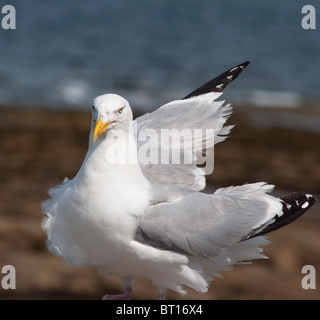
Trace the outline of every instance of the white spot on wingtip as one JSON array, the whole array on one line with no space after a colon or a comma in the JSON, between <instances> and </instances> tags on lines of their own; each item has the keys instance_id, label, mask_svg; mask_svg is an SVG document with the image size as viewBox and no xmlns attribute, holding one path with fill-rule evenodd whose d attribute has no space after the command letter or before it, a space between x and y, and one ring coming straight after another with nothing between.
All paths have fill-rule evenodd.
<instances>
[{"instance_id":1,"label":"white spot on wingtip","mask_svg":"<svg viewBox=\"0 0 320 320\"><path fill-rule=\"evenodd\" d=\"M313 197L311 194L307 194L305 195L307 199L309 199Z\"/></svg>"},{"instance_id":2,"label":"white spot on wingtip","mask_svg":"<svg viewBox=\"0 0 320 320\"><path fill-rule=\"evenodd\" d=\"M304 209L308 207L310 205L308 204L310 203L306 202L300 207Z\"/></svg>"},{"instance_id":3,"label":"white spot on wingtip","mask_svg":"<svg viewBox=\"0 0 320 320\"><path fill-rule=\"evenodd\" d=\"M237 69L239 68L237 67L236 67L232 69L228 72L232 72L236 70Z\"/></svg>"},{"instance_id":4,"label":"white spot on wingtip","mask_svg":"<svg viewBox=\"0 0 320 320\"><path fill-rule=\"evenodd\" d=\"M219 89L223 87L223 84L219 84L221 85L217 85L216 88L220 88Z\"/></svg>"},{"instance_id":5,"label":"white spot on wingtip","mask_svg":"<svg viewBox=\"0 0 320 320\"><path fill-rule=\"evenodd\" d=\"M229 80L232 80L233 76L234 75L229 75L231 76L227 76L228 81Z\"/></svg>"}]
</instances>

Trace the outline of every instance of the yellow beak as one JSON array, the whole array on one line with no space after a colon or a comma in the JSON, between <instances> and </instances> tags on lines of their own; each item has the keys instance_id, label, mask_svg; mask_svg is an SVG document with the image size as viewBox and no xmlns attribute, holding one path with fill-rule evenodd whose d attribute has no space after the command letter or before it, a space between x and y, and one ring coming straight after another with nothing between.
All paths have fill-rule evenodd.
<instances>
[{"instance_id":1,"label":"yellow beak","mask_svg":"<svg viewBox=\"0 0 320 320\"><path fill-rule=\"evenodd\" d=\"M103 122L102 118L99 118L97 123L96 124L93 135L93 143L95 143L95 142L99 137L107 128L112 122L108 122L104 123Z\"/></svg>"}]
</instances>

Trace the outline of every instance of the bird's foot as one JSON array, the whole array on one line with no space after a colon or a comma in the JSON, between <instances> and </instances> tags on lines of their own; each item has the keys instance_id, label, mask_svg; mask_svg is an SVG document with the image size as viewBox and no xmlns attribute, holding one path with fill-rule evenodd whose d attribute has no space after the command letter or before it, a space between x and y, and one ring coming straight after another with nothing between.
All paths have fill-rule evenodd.
<instances>
[{"instance_id":1,"label":"bird's foot","mask_svg":"<svg viewBox=\"0 0 320 320\"><path fill-rule=\"evenodd\" d=\"M165 295L166 294L159 294L157 300L166 300Z\"/></svg>"},{"instance_id":2,"label":"bird's foot","mask_svg":"<svg viewBox=\"0 0 320 320\"><path fill-rule=\"evenodd\" d=\"M107 294L102 297L102 300L131 300L133 297L133 292L131 288L127 288L123 294L111 295Z\"/></svg>"},{"instance_id":3,"label":"bird's foot","mask_svg":"<svg viewBox=\"0 0 320 320\"><path fill-rule=\"evenodd\" d=\"M158 288L158 296L157 300L166 300L165 293L166 293L166 289L160 288Z\"/></svg>"}]
</instances>

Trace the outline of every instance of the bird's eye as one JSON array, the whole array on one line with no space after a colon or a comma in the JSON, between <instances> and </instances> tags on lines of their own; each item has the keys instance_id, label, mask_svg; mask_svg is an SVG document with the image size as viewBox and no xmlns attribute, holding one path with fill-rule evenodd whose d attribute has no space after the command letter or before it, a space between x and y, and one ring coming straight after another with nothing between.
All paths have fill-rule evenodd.
<instances>
[{"instance_id":1,"label":"bird's eye","mask_svg":"<svg viewBox=\"0 0 320 320\"><path fill-rule=\"evenodd\" d=\"M95 112L96 110L95 106L93 104L92 106L92 111Z\"/></svg>"},{"instance_id":2,"label":"bird's eye","mask_svg":"<svg viewBox=\"0 0 320 320\"><path fill-rule=\"evenodd\" d=\"M121 114L123 111L124 107L120 108L119 108L117 112L119 114Z\"/></svg>"}]
</instances>

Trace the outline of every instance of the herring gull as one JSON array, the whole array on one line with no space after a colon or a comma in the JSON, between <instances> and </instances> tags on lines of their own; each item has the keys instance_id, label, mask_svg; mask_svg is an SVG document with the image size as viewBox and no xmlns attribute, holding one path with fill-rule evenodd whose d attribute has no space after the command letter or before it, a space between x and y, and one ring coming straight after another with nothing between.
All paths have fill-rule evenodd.
<instances>
[{"instance_id":1,"label":"herring gull","mask_svg":"<svg viewBox=\"0 0 320 320\"><path fill-rule=\"evenodd\" d=\"M201 293L206 292L211 281L223 271L231 270L233 265L266 257L260 247L269 243L264 234L284 226L299 217L314 204L315 200L310 194L295 193L279 198L269 195L274 186L261 182L218 189L212 194L200 192L205 186L205 170L197 160L217 143L224 140L233 126L223 126L231 113L230 105L218 100L226 86L237 77L250 62L245 62L225 72L194 91L181 100L173 101L152 112L133 120L132 110L127 100L115 94L105 94L95 98L92 107L92 118L88 151L80 169L73 179L64 181L62 185L52 188L49 192L50 198L42 203L42 209L44 214L43 227L47 234L47 244L50 251L70 264L79 267L92 267L105 274L119 275L124 283L124 294L106 295L102 299L129 299L133 298L132 283L134 277L149 278L159 291L158 299L164 299L166 290L170 289L185 295L185 287L190 287ZM163 128L179 130L202 130L203 135L193 136L182 144L163 146L158 138ZM189 163L175 163L172 158L161 164L162 147L189 155ZM157 139L142 140L137 136L148 129ZM149 156L152 151L157 151L154 162L143 161L140 155ZM149 153L138 152L146 147L147 140Z\"/></svg>"}]
</instances>

